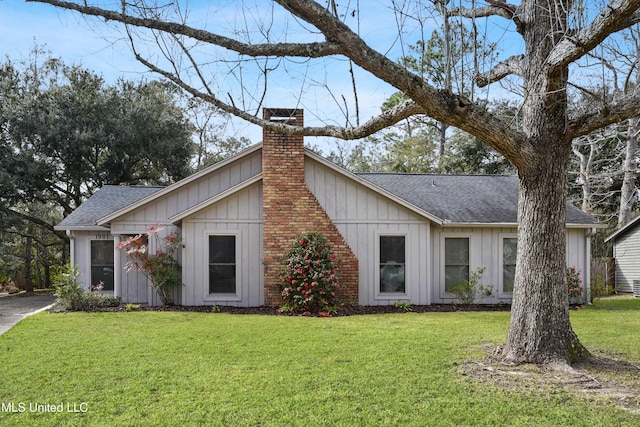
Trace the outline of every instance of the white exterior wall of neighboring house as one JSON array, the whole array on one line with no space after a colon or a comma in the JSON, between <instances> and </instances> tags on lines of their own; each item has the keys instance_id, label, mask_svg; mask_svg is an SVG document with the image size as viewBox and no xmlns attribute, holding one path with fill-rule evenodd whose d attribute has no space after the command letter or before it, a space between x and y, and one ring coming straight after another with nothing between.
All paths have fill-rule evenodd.
<instances>
[{"instance_id":1,"label":"white exterior wall of neighboring house","mask_svg":"<svg viewBox=\"0 0 640 427\"><path fill-rule=\"evenodd\" d=\"M640 280L640 223L636 223L634 227L616 238L614 242L614 256L616 264L616 289L621 292L633 292L633 280Z\"/></svg>"}]
</instances>

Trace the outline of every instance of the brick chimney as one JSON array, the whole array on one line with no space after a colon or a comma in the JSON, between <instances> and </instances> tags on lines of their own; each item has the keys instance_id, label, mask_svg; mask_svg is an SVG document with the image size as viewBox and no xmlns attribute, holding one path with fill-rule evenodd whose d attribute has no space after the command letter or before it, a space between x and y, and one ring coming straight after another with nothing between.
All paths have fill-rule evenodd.
<instances>
[{"instance_id":1,"label":"brick chimney","mask_svg":"<svg viewBox=\"0 0 640 427\"><path fill-rule=\"evenodd\" d=\"M291 249L296 237L306 232L319 232L330 241L339 261L340 280L342 285L339 297L346 303L358 304L358 260L336 227L305 183L305 169L304 140L302 136L282 134L263 129L262 163L263 183L263 216L264 301L265 305L279 305L282 301L279 289L280 260L283 255ZM265 120L289 124L302 127L304 123L302 109L263 109L263 116Z\"/></svg>"}]
</instances>

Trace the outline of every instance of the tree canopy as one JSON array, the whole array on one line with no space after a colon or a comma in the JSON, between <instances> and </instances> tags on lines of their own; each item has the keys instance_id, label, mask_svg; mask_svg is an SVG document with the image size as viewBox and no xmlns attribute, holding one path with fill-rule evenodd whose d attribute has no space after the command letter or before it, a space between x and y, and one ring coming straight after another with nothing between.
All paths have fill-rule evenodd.
<instances>
[{"instance_id":1,"label":"tree canopy","mask_svg":"<svg viewBox=\"0 0 640 427\"><path fill-rule=\"evenodd\" d=\"M156 81L134 83L122 80L113 85L107 85L100 76L77 65L70 66L53 57L41 58L43 51L35 48L27 64L15 63L8 59L0 67L0 124L2 143L0 147L0 223L4 242L2 259L23 259L23 265L30 267L32 251L56 245L48 256L62 257L66 236L53 230L53 226L76 208L99 187L106 184L167 184L188 175L193 145L191 138L192 127L177 103L179 93L174 85ZM20 263L13 261L0 271L0 275L15 275ZM30 277L25 277L26 283L30 287ZM44 266L52 261L43 258Z\"/></svg>"}]
</instances>

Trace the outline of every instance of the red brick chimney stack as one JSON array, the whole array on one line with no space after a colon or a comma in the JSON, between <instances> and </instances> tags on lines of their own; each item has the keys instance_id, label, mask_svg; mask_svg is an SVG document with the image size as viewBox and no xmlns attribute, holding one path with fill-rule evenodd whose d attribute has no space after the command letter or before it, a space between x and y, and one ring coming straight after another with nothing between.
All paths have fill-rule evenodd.
<instances>
[{"instance_id":1,"label":"red brick chimney stack","mask_svg":"<svg viewBox=\"0 0 640 427\"><path fill-rule=\"evenodd\" d=\"M304 140L302 136L282 134L263 129L262 163L263 183L263 235L264 286L264 305L279 305L282 301L279 289L280 258L293 246L295 237L303 233L319 231L330 241L340 263L341 281L343 285L340 297L346 302L354 304L358 302L358 260L336 227L305 183L304 169L305 165ZM263 109L263 119L302 127L304 124L303 109Z\"/></svg>"}]
</instances>

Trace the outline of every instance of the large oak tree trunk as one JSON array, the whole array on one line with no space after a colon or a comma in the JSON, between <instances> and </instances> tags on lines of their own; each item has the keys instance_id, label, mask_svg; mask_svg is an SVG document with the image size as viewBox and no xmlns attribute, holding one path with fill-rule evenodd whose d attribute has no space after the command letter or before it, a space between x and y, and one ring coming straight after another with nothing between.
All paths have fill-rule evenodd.
<instances>
[{"instance_id":1,"label":"large oak tree trunk","mask_svg":"<svg viewBox=\"0 0 640 427\"><path fill-rule=\"evenodd\" d=\"M518 245L510 328L502 353L505 361L516 363L570 363L588 354L571 328L568 309L568 294L566 280L566 189L571 140L566 134L567 117L567 92L568 66L549 68L546 59L564 34L566 28L566 14L561 10L549 11L552 2L528 2L523 5L523 19L526 29L524 36L527 49L524 77L525 97L522 110L523 116L522 129L527 138L525 143L529 150L522 150L517 167L519 176Z\"/></svg>"},{"instance_id":2,"label":"large oak tree trunk","mask_svg":"<svg viewBox=\"0 0 640 427\"><path fill-rule=\"evenodd\" d=\"M502 347L502 355L505 361L513 363L565 363L575 361L588 354L577 338L571 327L568 308L568 295L566 281L566 232L565 228L567 165L558 148L520 175L519 218L518 245L516 275L511 313L511 322L506 344Z\"/></svg>"}]
</instances>

